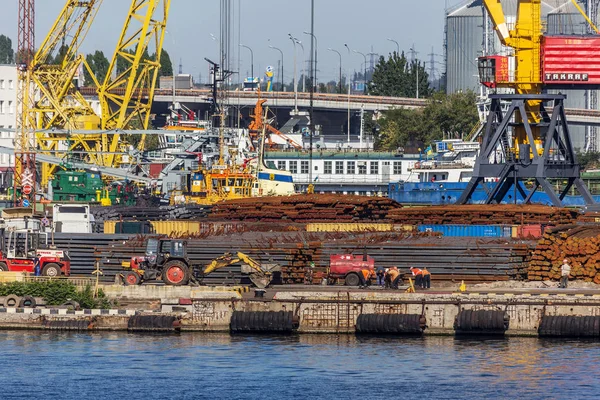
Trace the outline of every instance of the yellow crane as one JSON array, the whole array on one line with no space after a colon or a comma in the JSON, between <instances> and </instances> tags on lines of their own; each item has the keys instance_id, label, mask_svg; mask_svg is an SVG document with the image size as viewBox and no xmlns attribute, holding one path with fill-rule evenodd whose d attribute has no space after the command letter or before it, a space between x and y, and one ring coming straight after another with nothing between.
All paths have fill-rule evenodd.
<instances>
[{"instance_id":1,"label":"yellow crane","mask_svg":"<svg viewBox=\"0 0 600 400\"><path fill-rule=\"evenodd\" d=\"M487 195L485 203L516 202L530 203L538 188L542 188L552 205L561 206L564 198L574 184L587 205L595 204L587 188L580 178L580 172L565 116L564 107L565 95L544 94L545 87L579 89L600 88L600 76L593 75L585 69L592 63L597 63L590 70L595 72L600 61L597 38L553 36L544 36L542 21L542 0L517 0L517 13L514 26L508 26L501 0L482 0L501 43L513 49L514 71L509 70L509 56L487 55L479 58L478 67L482 84L492 89L501 88L513 89L514 94L490 94L491 103L480 150L470 182L458 200L458 204L464 204L470 201L477 187L487 180L493 179L497 183L490 189L485 188ZM551 180L566 182L557 193Z\"/></svg>"},{"instance_id":2,"label":"yellow crane","mask_svg":"<svg viewBox=\"0 0 600 400\"><path fill-rule=\"evenodd\" d=\"M81 135L65 135L52 133L53 128L69 130L80 129L93 129L99 125L100 119L74 84L74 80L85 60L79 53L79 49L103 0L76 1L68 0L62 10L50 31L33 57L31 68L31 102L24 105L25 123L29 131L37 131L36 140L40 153L52 153L68 143L68 150L82 150L88 153L91 162L99 161L97 155L101 148L97 147L91 138ZM44 165L42 169L42 186L46 185L56 167Z\"/></svg>"},{"instance_id":3,"label":"yellow crane","mask_svg":"<svg viewBox=\"0 0 600 400\"><path fill-rule=\"evenodd\" d=\"M171 0L132 0L105 82L98 82L79 49L101 5L103 0L67 0L52 28L33 58L30 75L33 91L22 104L26 129L31 132L37 131L36 142L39 152L53 155L60 149L84 152L88 162L99 166L114 167L119 166L124 148L121 136L116 131L123 129L148 129L149 115L160 64L160 58ZM74 82L76 76L85 68L96 85L101 107L101 115L97 115ZM42 186L46 186L57 167L45 163L42 167ZM97 130L96 134L84 134L55 133L54 130ZM156 57L151 60L148 54L153 47ZM145 142L143 137L138 148L143 148Z\"/></svg>"},{"instance_id":4,"label":"yellow crane","mask_svg":"<svg viewBox=\"0 0 600 400\"><path fill-rule=\"evenodd\" d=\"M514 89L517 94L538 94L542 93L541 69L540 54L542 34L543 34L541 16L542 8L541 0L527 0L518 2L517 18L513 29L509 29L500 0L484 0L484 6L488 12L500 40L503 45L510 47L514 50L515 67L514 78L510 77L508 73L505 75L506 81L497 82L497 87L505 87ZM528 100L526 104L528 119L533 122L539 122L540 100ZM519 144L528 144L527 132L521 127L516 127L513 147L513 152L518 156ZM534 137L539 138L538 127L532 127ZM525 118L519 114L518 119Z\"/></svg>"}]
</instances>

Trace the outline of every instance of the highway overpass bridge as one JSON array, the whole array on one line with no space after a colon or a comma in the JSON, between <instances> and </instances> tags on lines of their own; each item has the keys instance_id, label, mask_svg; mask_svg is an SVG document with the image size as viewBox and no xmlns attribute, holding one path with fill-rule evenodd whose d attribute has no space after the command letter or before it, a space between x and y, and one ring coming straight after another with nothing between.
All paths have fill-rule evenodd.
<instances>
[{"instance_id":1,"label":"highway overpass bridge","mask_svg":"<svg viewBox=\"0 0 600 400\"><path fill-rule=\"evenodd\" d=\"M376 96L314 93L313 107L319 111L336 111L340 112L349 110L356 111L362 110L369 111L382 111L397 108L417 109L426 106L428 100L411 98ZM188 105L207 104L211 102L209 90L176 90L174 95L172 90L164 90L158 89L155 95L155 103L171 104L173 101ZM310 107L310 93L299 92L296 99L294 92L261 92L260 96L267 101L266 105L276 108L280 107L292 109L296 103L299 109L306 110ZM566 109L567 119L570 124L579 125L600 126L600 110ZM253 107L258 99L258 94L254 92L227 91L228 104L237 107Z\"/></svg>"},{"instance_id":2,"label":"highway overpass bridge","mask_svg":"<svg viewBox=\"0 0 600 400\"><path fill-rule=\"evenodd\" d=\"M314 93L313 104L316 111L315 118L315 123L325 125L338 125L343 126L346 122L349 109L353 119L358 119L357 112L361 110L368 111L382 111L397 108L417 109L426 106L428 100L423 99L377 96L318 93ZM169 89L156 89L154 99L154 111L158 114L166 114L170 105L174 102L182 104L198 113L202 118L206 117L212 101L211 92L206 89L179 89L174 91ZM310 106L310 93L298 92L297 96L292 92L261 92L259 96L267 101L266 105L276 113L282 124L289 116L289 111L294 108L296 103L299 110L307 110ZM258 92L228 91L225 96L228 104L239 111L243 119L248 119L251 110L258 100ZM600 126L600 110L566 109L567 119L570 125ZM95 95L95 88L81 88L83 94L90 97ZM351 121L351 125L357 125Z\"/></svg>"}]
</instances>

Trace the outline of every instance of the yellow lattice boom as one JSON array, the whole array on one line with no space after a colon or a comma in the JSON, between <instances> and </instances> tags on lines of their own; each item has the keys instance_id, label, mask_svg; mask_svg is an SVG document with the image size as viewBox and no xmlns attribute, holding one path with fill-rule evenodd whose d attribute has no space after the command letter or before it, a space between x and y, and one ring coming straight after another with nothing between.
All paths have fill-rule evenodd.
<instances>
[{"instance_id":1,"label":"yellow lattice boom","mask_svg":"<svg viewBox=\"0 0 600 400\"><path fill-rule=\"evenodd\" d=\"M133 0L115 52L112 59L104 84L100 85L98 92L103 114L102 129L108 130L129 128L148 129L152 100L160 67L160 61L171 0ZM118 150L119 142L119 135L114 135L110 139L107 134L102 146L109 152L104 156L105 165L112 165L116 162L114 153ZM152 43L155 49L155 58L151 59L148 54L148 49ZM143 149L145 138L144 135L140 141L139 150Z\"/></svg>"},{"instance_id":2,"label":"yellow lattice boom","mask_svg":"<svg viewBox=\"0 0 600 400\"><path fill-rule=\"evenodd\" d=\"M118 153L125 150L120 135L114 133L118 129L147 129L148 125L152 100L160 66L160 58L171 0L133 0L104 82L98 82L83 55L79 54L79 49L93 22L103 0L67 0L59 16L34 57L29 75L31 91L22 101L23 113L23 123L29 132L38 131L36 138L37 152L54 155L58 151L81 151L87 154L87 161L96 165L114 167L119 166L122 158ZM75 85L75 79L85 68L96 85L101 106L101 116L97 115ZM107 131L95 135L59 134L53 130L90 130ZM46 186L57 166L42 165L42 185ZM157 58L148 57L148 49L153 46ZM144 143L143 138L139 146L142 150Z\"/></svg>"}]
</instances>

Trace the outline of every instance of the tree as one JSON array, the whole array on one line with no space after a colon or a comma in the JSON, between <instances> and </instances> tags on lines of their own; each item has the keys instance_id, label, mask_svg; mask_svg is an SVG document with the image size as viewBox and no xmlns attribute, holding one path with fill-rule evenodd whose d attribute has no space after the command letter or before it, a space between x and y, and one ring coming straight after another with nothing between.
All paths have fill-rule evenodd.
<instances>
[{"instance_id":1,"label":"tree","mask_svg":"<svg viewBox=\"0 0 600 400\"><path fill-rule=\"evenodd\" d=\"M418 74L419 97L427 97L432 94L432 90L429 85L429 77L424 66L418 60L410 64L403 53L399 54L395 52L389 56L387 61L382 55L374 70L372 78L368 86L368 93L372 95L382 96L403 97L416 97L417 91L417 70Z\"/></svg>"},{"instance_id":2,"label":"tree","mask_svg":"<svg viewBox=\"0 0 600 400\"><path fill-rule=\"evenodd\" d=\"M596 168L600 160L600 152L595 151L591 151L584 153L577 151L577 159L580 165L582 170L585 170L589 168Z\"/></svg>"},{"instance_id":3,"label":"tree","mask_svg":"<svg viewBox=\"0 0 600 400\"><path fill-rule=\"evenodd\" d=\"M86 61L93 73L99 83L102 84L105 80L110 65L109 61L102 51L97 51L93 54L88 54L86 57ZM86 70L84 70L86 85L91 85L94 83L86 68Z\"/></svg>"},{"instance_id":4,"label":"tree","mask_svg":"<svg viewBox=\"0 0 600 400\"><path fill-rule=\"evenodd\" d=\"M428 101L427 106L422 109L413 110L407 109L396 109L385 111L379 122L380 130L375 139L376 148L387 150L394 150L400 147L406 147L408 143L422 142L426 144L446 138L461 138L467 136L478 122L478 116L476 104L476 95L472 92L464 92L450 95L439 93L434 94Z\"/></svg>"},{"instance_id":5,"label":"tree","mask_svg":"<svg viewBox=\"0 0 600 400\"><path fill-rule=\"evenodd\" d=\"M168 53L164 48L161 53L160 60L160 62L159 77L166 76L173 76L174 73L172 61L169 54ZM153 55L153 59L155 59L157 55Z\"/></svg>"},{"instance_id":6,"label":"tree","mask_svg":"<svg viewBox=\"0 0 600 400\"><path fill-rule=\"evenodd\" d=\"M69 50L68 46L64 45L61 45L59 49L57 54L55 55L53 59L47 60L48 65L49 64L62 65L63 62Z\"/></svg>"},{"instance_id":7,"label":"tree","mask_svg":"<svg viewBox=\"0 0 600 400\"><path fill-rule=\"evenodd\" d=\"M10 38L4 35L0 35L0 64L10 64L14 63L14 50L12 46L12 42Z\"/></svg>"}]
</instances>

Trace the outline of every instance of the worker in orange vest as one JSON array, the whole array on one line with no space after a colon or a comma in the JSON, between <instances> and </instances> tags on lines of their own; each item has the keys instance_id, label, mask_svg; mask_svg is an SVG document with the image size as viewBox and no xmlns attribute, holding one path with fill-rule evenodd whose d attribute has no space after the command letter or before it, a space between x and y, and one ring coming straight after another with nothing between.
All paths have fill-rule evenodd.
<instances>
[{"instance_id":1,"label":"worker in orange vest","mask_svg":"<svg viewBox=\"0 0 600 400\"><path fill-rule=\"evenodd\" d=\"M431 284L431 274L427 269L425 266L422 270L422 287L425 289L429 289Z\"/></svg>"},{"instance_id":2,"label":"worker in orange vest","mask_svg":"<svg viewBox=\"0 0 600 400\"><path fill-rule=\"evenodd\" d=\"M423 271L420 269L415 267L411 267L410 270L415 280L415 286L418 287L422 288L423 284Z\"/></svg>"},{"instance_id":3,"label":"worker in orange vest","mask_svg":"<svg viewBox=\"0 0 600 400\"><path fill-rule=\"evenodd\" d=\"M388 272L388 274L390 285L392 289L398 289L398 284L400 276L400 274L397 267L393 266Z\"/></svg>"},{"instance_id":4,"label":"worker in orange vest","mask_svg":"<svg viewBox=\"0 0 600 400\"><path fill-rule=\"evenodd\" d=\"M369 286L370 286L370 280L373 275L373 271L365 268L360 271L359 275L360 281L359 288L365 288Z\"/></svg>"}]
</instances>

